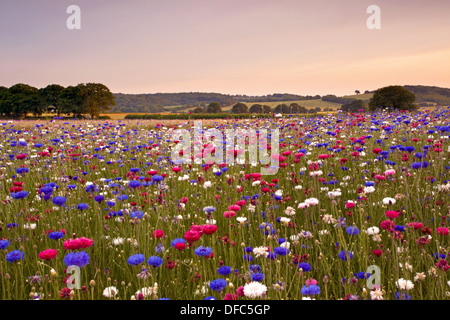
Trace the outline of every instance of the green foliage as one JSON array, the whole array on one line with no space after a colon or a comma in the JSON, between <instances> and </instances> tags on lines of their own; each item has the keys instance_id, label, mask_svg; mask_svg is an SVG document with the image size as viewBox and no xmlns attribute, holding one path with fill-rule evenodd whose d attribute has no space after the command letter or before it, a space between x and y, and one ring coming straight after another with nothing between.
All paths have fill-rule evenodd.
<instances>
[{"instance_id":1,"label":"green foliage","mask_svg":"<svg viewBox=\"0 0 450 320\"><path fill-rule=\"evenodd\" d=\"M248 107L246 104L239 102L232 107L231 112L234 113L240 114L243 113L247 113L249 112Z\"/></svg>"},{"instance_id":2,"label":"green foliage","mask_svg":"<svg viewBox=\"0 0 450 320\"><path fill-rule=\"evenodd\" d=\"M222 111L222 107L220 103L216 102L213 102L209 104L206 111L208 113L221 113Z\"/></svg>"},{"instance_id":3,"label":"green foliage","mask_svg":"<svg viewBox=\"0 0 450 320\"><path fill-rule=\"evenodd\" d=\"M98 117L100 113L105 112L111 110L111 107L115 105L115 97L105 85L98 83L88 83L86 84L80 84L81 90L81 94L83 98L83 104L84 112L82 113L88 114L92 117Z\"/></svg>"},{"instance_id":4,"label":"green foliage","mask_svg":"<svg viewBox=\"0 0 450 320\"><path fill-rule=\"evenodd\" d=\"M375 91L373 96L369 103L369 109L373 111L379 108L387 108L392 111L396 109L399 110L413 110L418 107L414 104L416 98L414 94L401 86L389 86L387 87L381 88Z\"/></svg>"},{"instance_id":5,"label":"green foliage","mask_svg":"<svg viewBox=\"0 0 450 320\"><path fill-rule=\"evenodd\" d=\"M39 97L44 107L46 107L53 106L59 117L59 116L61 112L61 100L60 96L62 92L64 89L64 87L56 84L53 84L38 90Z\"/></svg>"},{"instance_id":6,"label":"green foliage","mask_svg":"<svg viewBox=\"0 0 450 320\"><path fill-rule=\"evenodd\" d=\"M34 115L41 115L44 111L40 101L37 88L24 84L16 84L6 90L4 88L2 89L0 105L0 112L5 116L12 116L17 117L26 116L28 112Z\"/></svg>"},{"instance_id":7,"label":"green foliage","mask_svg":"<svg viewBox=\"0 0 450 320\"><path fill-rule=\"evenodd\" d=\"M263 113L263 105L259 104L254 104L250 107L249 112L252 113Z\"/></svg>"}]
</instances>

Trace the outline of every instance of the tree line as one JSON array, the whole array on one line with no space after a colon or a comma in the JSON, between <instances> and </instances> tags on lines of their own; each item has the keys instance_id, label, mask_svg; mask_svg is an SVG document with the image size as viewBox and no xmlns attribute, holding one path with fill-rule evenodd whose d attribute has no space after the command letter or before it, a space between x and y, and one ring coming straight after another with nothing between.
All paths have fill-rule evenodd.
<instances>
[{"instance_id":1,"label":"tree line","mask_svg":"<svg viewBox=\"0 0 450 320\"><path fill-rule=\"evenodd\" d=\"M273 108L267 105L260 104L256 103L249 107L244 103L240 102L233 105L230 112L234 114L269 114L273 113L292 114L316 113L321 111L321 108L319 107L308 109L296 103L291 103L290 105L284 104L280 104ZM198 107L192 110L192 113L204 113L215 114L223 112L222 105L218 102L213 102L208 105L204 107ZM326 108L322 111L332 111L332 108Z\"/></svg>"},{"instance_id":2,"label":"tree line","mask_svg":"<svg viewBox=\"0 0 450 320\"><path fill-rule=\"evenodd\" d=\"M31 113L35 116L40 116L44 113L51 112L57 114L58 118L62 114L71 115L78 117L88 115L93 118L97 117L102 113L110 110L112 106L115 106L115 97L106 86L100 83L84 83L73 86L64 87L57 84L51 84L44 88L38 89L26 84L20 83L14 85L9 88L0 86L0 115L4 117L19 117L26 116Z\"/></svg>"}]
</instances>

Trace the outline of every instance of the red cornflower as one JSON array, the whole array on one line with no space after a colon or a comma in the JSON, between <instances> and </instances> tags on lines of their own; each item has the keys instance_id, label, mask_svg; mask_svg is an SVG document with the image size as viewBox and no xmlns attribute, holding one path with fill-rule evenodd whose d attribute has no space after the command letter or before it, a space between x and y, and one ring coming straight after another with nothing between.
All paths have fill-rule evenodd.
<instances>
[{"instance_id":1,"label":"red cornflower","mask_svg":"<svg viewBox=\"0 0 450 320\"><path fill-rule=\"evenodd\" d=\"M66 250L76 250L84 248L87 248L93 245L93 241L94 240L83 237L79 237L81 238L73 239L69 239L65 241L63 245Z\"/></svg>"},{"instance_id":2,"label":"red cornflower","mask_svg":"<svg viewBox=\"0 0 450 320\"><path fill-rule=\"evenodd\" d=\"M57 255L57 250L53 249L47 249L39 253L38 257L41 259L45 260L49 260L54 259Z\"/></svg>"}]
</instances>

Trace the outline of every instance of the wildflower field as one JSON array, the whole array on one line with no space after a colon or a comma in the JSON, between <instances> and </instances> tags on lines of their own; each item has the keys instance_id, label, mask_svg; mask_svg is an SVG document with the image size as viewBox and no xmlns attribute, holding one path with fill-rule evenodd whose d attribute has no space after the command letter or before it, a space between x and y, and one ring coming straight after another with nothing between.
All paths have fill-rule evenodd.
<instances>
[{"instance_id":1,"label":"wildflower field","mask_svg":"<svg viewBox=\"0 0 450 320\"><path fill-rule=\"evenodd\" d=\"M270 129L279 131L279 154L270 154L280 162L273 175L262 175L261 164L235 161L218 164L202 161L202 152L214 153L222 141L200 139L201 154L191 153L194 160L190 164L172 161L171 152L180 142L171 138L174 128L193 131L194 121L110 120L3 121L0 126L1 165L0 170L0 298L13 300L182 299L250 300L255 299L315 300L359 299L384 300L407 299L448 299L450 295L448 218L450 206L450 177L449 108L437 108L432 111L319 115L315 117L298 117L204 121L202 129ZM234 158L255 141L248 139L246 146L239 146L226 156Z\"/></svg>"}]
</instances>

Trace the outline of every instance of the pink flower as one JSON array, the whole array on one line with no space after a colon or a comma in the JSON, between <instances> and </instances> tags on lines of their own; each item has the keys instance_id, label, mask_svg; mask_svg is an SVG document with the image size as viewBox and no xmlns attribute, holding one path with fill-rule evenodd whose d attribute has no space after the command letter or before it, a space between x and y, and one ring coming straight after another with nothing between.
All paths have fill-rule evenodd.
<instances>
[{"instance_id":1,"label":"pink flower","mask_svg":"<svg viewBox=\"0 0 450 320\"><path fill-rule=\"evenodd\" d=\"M449 234L449 232L448 228L442 227L438 227L436 230L438 235L443 235L445 236Z\"/></svg>"},{"instance_id":2,"label":"pink flower","mask_svg":"<svg viewBox=\"0 0 450 320\"><path fill-rule=\"evenodd\" d=\"M395 211L390 210L385 213L385 214L388 218L392 220L398 217L400 215Z\"/></svg>"},{"instance_id":3,"label":"pink flower","mask_svg":"<svg viewBox=\"0 0 450 320\"><path fill-rule=\"evenodd\" d=\"M45 260L49 260L54 259L57 255L57 250L53 249L47 249L39 253L38 257L41 259Z\"/></svg>"}]
</instances>

